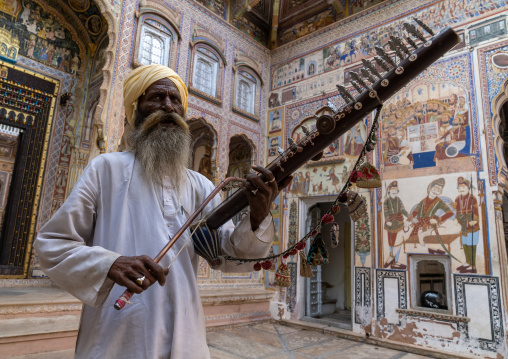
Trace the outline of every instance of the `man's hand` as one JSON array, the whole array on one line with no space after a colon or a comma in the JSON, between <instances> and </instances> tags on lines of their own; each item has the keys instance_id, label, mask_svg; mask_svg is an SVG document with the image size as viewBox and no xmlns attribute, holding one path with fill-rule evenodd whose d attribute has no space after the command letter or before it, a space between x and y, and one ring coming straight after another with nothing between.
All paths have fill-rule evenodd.
<instances>
[{"instance_id":1,"label":"man's hand","mask_svg":"<svg viewBox=\"0 0 508 359\"><path fill-rule=\"evenodd\" d=\"M167 274L169 270L168 268L165 269L161 266L153 261L153 259L145 255L132 257L121 256L115 261L106 276L118 284L125 287L132 292L137 294L141 293L154 283L158 281L162 287L165 283ZM145 277L141 285L136 283L136 279L140 278Z\"/></svg>"},{"instance_id":2,"label":"man's hand","mask_svg":"<svg viewBox=\"0 0 508 359\"><path fill-rule=\"evenodd\" d=\"M293 177L289 176L279 187L271 171L260 166L253 166L251 167L261 175L254 173L249 174L243 182L242 190L248 197L250 209L250 219L252 230L255 231L270 212L271 203L275 200L281 190L285 188L291 181Z\"/></svg>"}]
</instances>

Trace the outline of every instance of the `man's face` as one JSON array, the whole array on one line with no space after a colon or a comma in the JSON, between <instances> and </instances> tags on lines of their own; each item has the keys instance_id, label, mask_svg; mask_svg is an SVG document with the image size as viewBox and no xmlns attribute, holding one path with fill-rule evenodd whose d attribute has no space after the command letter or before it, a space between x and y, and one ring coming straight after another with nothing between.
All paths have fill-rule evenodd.
<instances>
[{"instance_id":1,"label":"man's face","mask_svg":"<svg viewBox=\"0 0 508 359\"><path fill-rule=\"evenodd\" d=\"M463 184L458 186L458 191L460 195L464 196L468 194L469 192L469 187L467 185Z\"/></svg>"},{"instance_id":2,"label":"man's face","mask_svg":"<svg viewBox=\"0 0 508 359\"><path fill-rule=\"evenodd\" d=\"M138 98L138 109L140 113L136 121L135 126L138 127L143 123L147 116L159 110L160 110L170 113L175 113L183 117L185 113L180 94L177 87L171 80L164 78L154 83L148 87L143 95ZM176 125L173 121L162 122L161 124L172 127Z\"/></svg>"},{"instance_id":3,"label":"man's face","mask_svg":"<svg viewBox=\"0 0 508 359\"><path fill-rule=\"evenodd\" d=\"M429 198L433 199L441 195L442 191L442 187L436 185L432 187L429 193Z\"/></svg>"},{"instance_id":4,"label":"man's face","mask_svg":"<svg viewBox=\"0 0 508 359\"><path fill-rule=\"evenodd\" d=\"M392 198L395 198L398 194L398 189L396 188L391 188L389 192L389 196Z\"/></svg>"}]
</instances>

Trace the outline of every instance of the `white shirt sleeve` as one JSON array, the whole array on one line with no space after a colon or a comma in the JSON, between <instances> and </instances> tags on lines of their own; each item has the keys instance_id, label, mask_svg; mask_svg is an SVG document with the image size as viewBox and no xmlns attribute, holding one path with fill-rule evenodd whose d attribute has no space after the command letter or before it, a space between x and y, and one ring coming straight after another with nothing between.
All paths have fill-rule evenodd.
<instances>
[{"instance_id":1,"label":"white shirt sleeve","mask_svg":"<svg viewBox=\"0 0 508 359\"><path fill-rule=\"evenodd\" d=\"M40 264L45 274L49 276L54 283L64 289L88 305L97 306L101 305L108 295L113 286L114 282L107 278L107 274L112 264L121 255L98 246L92 246L94 229L97 212L97 200L100 195L97 164L102 161L98 159L91 162L83 172L66 201L47 223L41 229L34 243L34 247L39 257Z\"/></svg>"}]
</instances>

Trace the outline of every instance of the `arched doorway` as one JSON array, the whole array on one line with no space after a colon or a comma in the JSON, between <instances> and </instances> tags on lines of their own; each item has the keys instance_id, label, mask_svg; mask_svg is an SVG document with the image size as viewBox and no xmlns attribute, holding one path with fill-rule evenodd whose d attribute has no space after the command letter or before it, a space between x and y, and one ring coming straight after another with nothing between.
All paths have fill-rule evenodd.
<instances>
[{"instance_id":1,"label":"arched doorway","mask_svg":"<svg viewBox=\"0 0 508 359\"><path fill-rule=\"evenodd\" d=\"M244 178L251 170L251 166L253 162L253 158L254 148L249 139L244 135L236 135L230 138L229 153L229 162L226 177L235 177ZM248 207L233 217L233 221L235 225L245 216L248 211ZM232 193L228 193L229 196Z\"/></svg>"},{"instance_id":2,"label":"arched doorway","mask_svg":"<svg viewBox=\"0 0 508 359\"><path fill-rule=\"evenodd\" d=\"M217 141L217 134L213 127L202 118L190 119L188 122L192 137L192 141L191 146L192 150L191 163L189 164L189 168L202 174L215 184L218 182L216 167Z\"/></svg>"}]
</instances>

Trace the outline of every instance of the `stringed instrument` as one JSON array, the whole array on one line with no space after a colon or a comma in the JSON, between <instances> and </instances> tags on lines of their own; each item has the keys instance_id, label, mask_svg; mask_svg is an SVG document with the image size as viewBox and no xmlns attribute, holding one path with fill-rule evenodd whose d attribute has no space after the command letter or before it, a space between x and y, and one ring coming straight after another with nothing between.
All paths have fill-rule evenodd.
<instances>
[{"instance_id":1,"label":"stringed instrument","mask_svg":"<svg viewBox=\"0 0 508 359\"><path fill-rule=\"evenodd\" d=\"M279 148L279 156L266 167L273 173L276 183L280 184L294 172L311 160L320 158L323 151L332 143L410 82L447 52L460 42L460 38L452 28L447 27L435 36L430 28L414 17L416 23L433 37L427 39L413 24L405 23L404 28L410 36L405 37L407 44L400 38L392 37L388 43L392 56L382 48L376 46L375 66L371 61L362 60L364 65L359 74L350 71L351 83L358 95L354 96L343 86L337 85L338 91L347 104L338 110L329 102L329 108L333 111L333 115L325 114L316 118L316 130L310 131L302 126L305 137L297 143L288 138L289 146L285 151ZM237 191L196 224L192 224L200 213L214 196L227 184L242 179L228 178L223 180L185 224L153 260L158 263L180 236L190 227L192 231L192 238L196 253L205 258L212 268L218 268L224 259L217 229L249 205L247 197L242 191ZM127 290L115 303L115 309L121 309L133 294Z\"/></svg>"}]
</instances>

